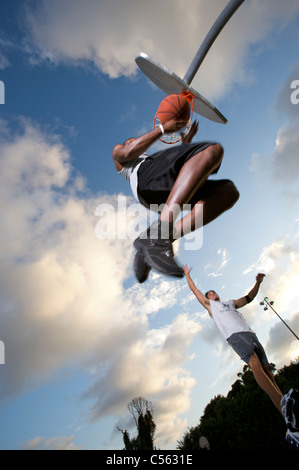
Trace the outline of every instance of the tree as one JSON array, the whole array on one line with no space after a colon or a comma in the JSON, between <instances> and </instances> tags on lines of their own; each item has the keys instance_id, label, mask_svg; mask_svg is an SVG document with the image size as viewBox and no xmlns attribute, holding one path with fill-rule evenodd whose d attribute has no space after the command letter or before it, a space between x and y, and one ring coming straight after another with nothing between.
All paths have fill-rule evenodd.
<instances>
[{"instance_id":1,"label":"tree","mask_svg":"<svg viewBox=\"0 0 299 470\"><path fill-rule=\"evenodd\" d=\"M212 450L294 450L285 442L286 427L284 421L273 405L270 399L257 384L248 366L244 366L243 373L238 374L238 379L232 386L226 398L220 395L213 398L206 407L198 425L187 430L182 438L178 443L178 449L186 451L198 450L199 436L207 436ZM276 373L276 382L284 394L291 388L299 388L299 361L283 368Z\"/></svg>"},{"instance_id":2,"label":"tree","mask_svg":"<svg viewBox=\"0 0 299 470\"><path fill-rule=\"evenodd\" d=\"M152 403L142 397L137 397L132 399L128 405L128 409L132 415L136 425L138 433L136 438L131 439L129 434L127 430L123 431L118 428L123 434L123 439L125 447L125 450L154 450L154 438L156 427L153 418L153 407Z\"/></svg>"},{"instance_id":3,"label":"tree","mask_svg":"<svg viewBox=\"0 0 299 470\"><path fill-rule=\"evenodd\" d=\"M153 413L153 407L152 403L142 397L136 397L131 400L128 405L128 408L134 419L136 425L138 428L138 420L141 415L145 415L148 410L152 415Z\"/></svg>"}]
</instances>

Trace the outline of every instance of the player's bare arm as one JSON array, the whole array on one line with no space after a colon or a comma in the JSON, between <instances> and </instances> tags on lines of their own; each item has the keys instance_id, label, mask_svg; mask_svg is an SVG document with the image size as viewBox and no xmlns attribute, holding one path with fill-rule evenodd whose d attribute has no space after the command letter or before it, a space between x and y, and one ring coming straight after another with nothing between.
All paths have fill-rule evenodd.
<instances>
[{"instance_id":1,"label":"player's bare arm","mask_svg":"<svg viewBox=\"0 0 299 470\"><path fill-rule=\"evenodd\" d=\"M147 133L139 137L135 138L128 139L124 144L119 144L114 147L112 155L114 161L122 164L134 160L144 153L153 144L161 137L163 131L166 133L175 132L181 129L186 125L186 121L177 120L173 119L165 123L163 127L158 127Z\"/></svg>"},{"instance_id":2,"label":"player's bare arm","mask_svg":"<svg viewBox=\"0 0 299 470\"><path fill-rule=\"evenodd\" d=\"M233 300L236 308L240 308L246 305L252 301L256 296L259 290L260 286L266 274L260 273L256 276L256 282L254 286L249 293L245 296L244 296L237 300Z\"/></svg>"},{"instance_id":3,"label":"player's bare arm","mask_svg":"<svg viewBox=\"0 0 299 470\"><path fill-rule=\"evenodd\" d=\"M199 302L200 302L202 306L208 310L210 316L212 316L211 310L210 307L210 302L208 298L196 287L190 275L192 268L188 268L188 266L187 265L183 265L183 270L189 286L191 290L194 294Z\"/></svg>"}]
</instances>

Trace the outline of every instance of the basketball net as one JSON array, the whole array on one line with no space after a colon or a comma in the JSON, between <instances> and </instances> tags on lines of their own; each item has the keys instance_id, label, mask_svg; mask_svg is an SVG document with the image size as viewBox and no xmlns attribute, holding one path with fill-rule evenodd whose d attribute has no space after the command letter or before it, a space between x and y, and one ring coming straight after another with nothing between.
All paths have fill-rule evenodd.
<instances>
[{"instance_id":1,"label":"basketball net","mask_svg":"<svg viewBox=\"0 0 299 470\"><path fill-rule=\"evenodd\" d=\"M190 116L189 120L185 127L185 130L182 132L183 136L187 135L191 127L192 123L193 112L194 102L195 97L191 92L187 90L183 90L180 95L181 96L186 100L187 100L190 105L191 102L191 107ZM182 135L175 132L173 133L166 133L161 136L159 140L164 143L167 144L175 144L182 140ZM158 116L158 111L155 115L153 123L153 127L154 129L158 127L161 123Z\"/></svg>"}]
</instances>

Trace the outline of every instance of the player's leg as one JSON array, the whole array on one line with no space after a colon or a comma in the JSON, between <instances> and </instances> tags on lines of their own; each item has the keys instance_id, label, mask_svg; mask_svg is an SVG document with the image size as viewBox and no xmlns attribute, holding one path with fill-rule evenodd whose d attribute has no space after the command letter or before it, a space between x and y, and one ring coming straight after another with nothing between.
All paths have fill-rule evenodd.
<instances>
[{"instance_id":1,"label":"player's leg","mask_svg":"<svg viewBox=\"0 0 299 470\"><path fill-rule=\"evenodd\" d=\"M270 371L266 372L265 367L263 367L255 352L249 361L249 365L259 386L266 392L286 422L287 426L286 440L292 445L297 448L299 448L299 392L293 389L292 389L285 395L282 394L277 385L273 376Z\"/></svg>"},{"instance_id":2,"label":"player's leg","mask_svg":"<svg viewBox=\"0 0 299 470\"><path fill-rule=\"evenodd\" d=\"M205 183L203 190L199 192L198 201L196 202L196 193L193 199L192 209L181 219L176 222L174 226L176 232L182 236L185 235L206 225L213 221L223 213L233 207L239 198L239 193L233 182L229 180L220 180L216 181L210 180Z\"/></svg>"},{"instance_id":3,"label":"player's leg","mask_svg":"<svg viewBox=\"0 0 299 470\"><path fill-rule=\"evenodd\" d=\"M200 228L204 225L206 225L215 219L224 212L232 207L237 201L239 197L238 191L233 183L229 180L208 180L204 185L201 191L195 194L192 199L192 208L186 216L176 222L174 226L175 238L178 238ZM146 280L150 270L146 262L142 251L138 251L135 256L134 265L136 276L140 283L144 282Z\"/></svg>"},{"instance_id":4,"label":"player's leg","mask_svg":"<svg viewBox=\"0 0 299 470\"><path fill-rule=\"evenodd\" d=\"M176 277L183 277L183 270L175 261L172 248L172 244L176 236L173 224L182 210L183 205L188 203L193 196L206 181L210 174L211 174L220 166L223 156L223 147L219 144L214 144L196 154L183 165L173 186L162 210L158 222L150 227L147 232L136 239L134 245L137 250L142 250L147 264L160 272Z\"/></svg>"},{"instance_id":5,"label":"player's leg","mask_svg":"<svg viewBox=\"0 0 299 470\"><path fill-rule=\"evenodd\" d=\"M276 385L274 384L272 379L270 379L269 374L265 373L264 367L262 365L256 353L254 352L249 361L249 365L251 369L256 381L258 384L270 398L277 409L282 415L282 411L280 403L282 398L282 394Z\"/></svg>"},{"instance_id":6,"label":"player's leg","mask_svg":"<svg viewBox=\"0 0 299 470\"><path fill-rule=\"evenodd\" d=\"M172 224L175 222L183 205L188 203L190 200L209 177L221 163L223 158L223 147L219 144L214 144L195 155L183 165L182 169L181 169L160 216L160 220L167 223Z\"/></svg>"},{"instance_id":7,"label":"player's leg","mask_svg":"<svg viewBox=\"0 0 299 470\"><path fill-rule=\"evenodd\" d=\"M282 393L276 382L273 374L269 368L264 366L263 365L263 369L265 373L269 378L272 382L273 384L276 388L279 393L282 394Z\"/></svg>"}]
</instances>

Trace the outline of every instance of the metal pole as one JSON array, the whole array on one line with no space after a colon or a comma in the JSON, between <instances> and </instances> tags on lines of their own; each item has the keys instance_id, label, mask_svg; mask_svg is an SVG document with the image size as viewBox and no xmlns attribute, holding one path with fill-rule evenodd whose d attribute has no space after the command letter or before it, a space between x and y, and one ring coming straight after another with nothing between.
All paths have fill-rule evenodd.
<instances>
[{"instance_id":1,"label":"metal pole","mask_svg":"<svg viewBox=\"0 0 299 470\"><path fill-rule=\"evenodd\" d=\"M294 332L280 316L275 310L272 306L273 302L274 301L270 302L269 301L268 297L265 297L264 300L266 303L274 312L285 325L292 333L296 338L298 341L299 339L299 338ZM261 305L263 304L261 301Z\"/></svg>"},{"instance_id":2,"label":"metal pole","mask_svg":"<svg viewBox=\"0 0 299 470\"><path fill-rule=\"evenodd\" d=\"M231 0L219 16L211 28L195 56L186 73L184 79L185 82L189 85L193 79L203 61L212 45L226 24L233 15L245 0Z\"/></svg>"}]
</instances>

